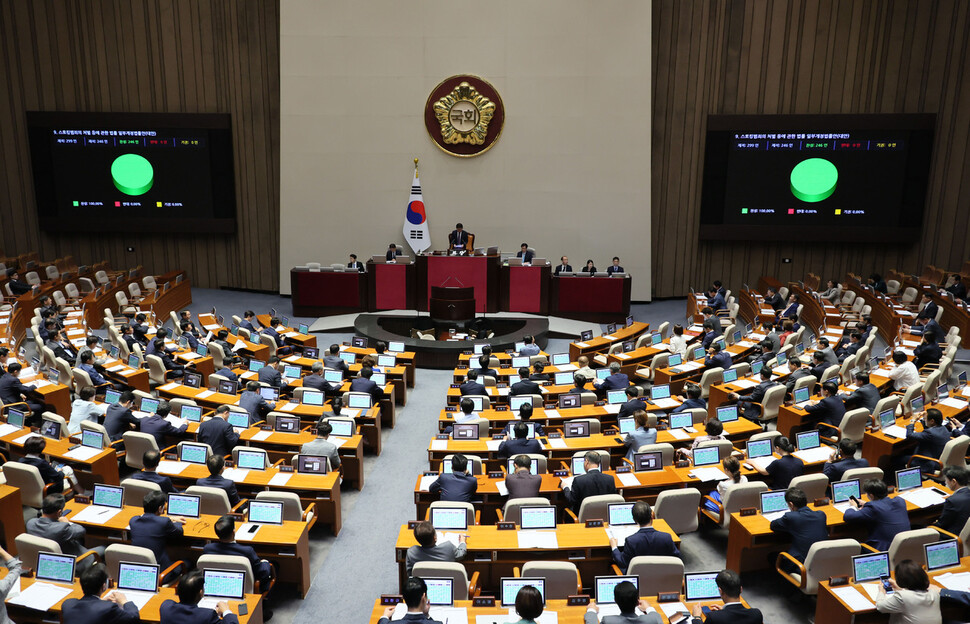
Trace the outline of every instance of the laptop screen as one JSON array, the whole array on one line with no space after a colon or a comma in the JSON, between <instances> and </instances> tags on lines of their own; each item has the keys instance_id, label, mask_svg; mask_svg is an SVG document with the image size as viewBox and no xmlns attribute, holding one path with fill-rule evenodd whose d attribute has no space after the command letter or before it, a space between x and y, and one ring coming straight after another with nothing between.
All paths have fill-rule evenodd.
<instances>
[{"instance_id":1,"label":"laptop screen","mask_svg":"<svg viewBox=\"0 0 970 624\"><path fill-rule=\"evenodd\" d=\"M386 383L386 374L378 372L373 372L371 379L373 382L379 386L384 386Z\"/></svg>"},{"instance_id":2,"label":"laptop screen","mask_svg":"<svg viewBox=\"0 0 970 624\"><path fill-rule=\"evenodd\" d=\"M297 472L311 474L327 474L328 461L325 456L305 455L299 455L297 462Z\"/></svg>"},{"instance_id":3,"label":"laptop screen","mask_svg":"<svg viewBox=\"0 0 970 624\"><path fill-rule=\"evenodd\" d=\"M611 390L607 392L607 400L610 405L620 404L625 403L627 399L626 394L624 390Z\"/></svg>"},{"instance_id":4,"label":"laptop screen","mask_svg":"<svg viewBox=\"0 0 970 624\"><path fill-rule=\"evenodd\" d=\"M121 394L120 391L113 389L108 389L105 393L105 403L110 404L114 404L118 402Z\"/></svg>"},{"instance_id":5,"label":"laptop screen","mask_svg":"<svg viewBox=\"0 0 970 624\"><path fill-rule=\"evenodd\" d=\"M531 529L556 529L556 506L548 505L550 506L524 506L520 508L520 528L524 530Z\"/></svg>"},{"instance_id":6,"label":"laptop screen","mask_svg":"<svg viewBox=\"0 0 970 624\"><path fill-rule=\"evenodd\" d=\"M14 409L9 409L7 413L7 424L20 428L22 428L25 420L25 415L22 411Z\"/></svg>"},{"instance_id":7,"label":"laptop screen","mask_svg":"<svg viewBox=\"0 0 970 624\"><path fill-rule=\"evenodd\" d=\"M81 444L86 447L99 449L103 448L104 435L101 432L88 429L81 429Z\"/></svg>"},{"instance_id":8,"label":"laptop screen","mask_svg":"<svg viewBox=\"0 0 970 624\"><path fill-rule=\"evenodd\" d=\"M747 455L748 459L752 459L760 457L772 456L772 441L769 439L761 439L763 440L748 441L746 444Z\"/></svg>"},{"instance_id":9,"label":"laptop screen","mask_svg":"<svg viewBox=\"0 0 970 624\"><path fill-rule=\"evenodd\" d=\"M450 606L454 603L453 579L449 578L423 578L427 588L426 594L428 599L428 603L432 606Z\"/></svg>"},{"instance_id":10,"label":"laptop screen","mask_svg":"<svg viewBox=\"0 0 970 624\"><path fill-rule=\"evenodd\" d=\"M636 524L632 516L632 508L635 503L610 503L608 506L608 522L610 526L632 525Z\"/></svg>"},{"instance_id":11,"label":"laptop screen","mask_svg":"<svg viewBox=\"0 0 970 624\"><path fill-rule=\"evenodd\" d=\"M388 354L380 354L377 359L377 365L383 367L394 367L396 364L396 359L394 355Z\"/></svg>"},{"instance_id":12,"label":"laptop screen","mask_svg":"<svg viewBox=\"0 0 970 624\"><path fill-rule=\"evenodd\" d=\"M756 361L751 364L751 373L756 375L759 374L764 366L764 361Z\"/></svg>"},{"instance_id":13,"label":"laptop screen","mask_svg":"<svg viewBox=\"0 0 970 624\"><path fill-rule=\"evenodd\" d=\"M696 347L692 352L691 356L693 360L698 360L703 359L704 355L705 355L705 351L703 347Z\"/></svg>"},{"instance_id":14,"label":"laptop screen","mask_svg":"<svg viewBox=\"0 0 970 624\"><path fill-rule=\"evenodd\" d=\"M36 576L37 580L44 580L65 583L73 583L74 578L75 556L45 552L38 553Z\"/></svg>"},{"instance_id":15,"label":"laptop screen","mask_svg":"<svg viewBox=\"0 0 970 624\"><path fill-rule=\"evenodd\" d=\"M277 415L275 425L275 430L279 432L298 433L300 426L300 417L296 416L287 416Z\"/></svg>"},{"instance_id":16,"label":"laptop screen","mask_svg":"<svg viewBox=\"0 0 970 624\"><path fill-rule=\"evenodd\" d=\"M59 422L48 420L44 420L40 430L41 435L53 439L60 439L60 434L61 426Z\"/></svg>"},{"instance_id":17,"label":"laptop screen","mask_svg":"<svg viewBox=\"0 0 970 624\"><path fill-rule=\"evenodd\" d=\"M267 364L264 362L256 359L252 359L249 363L249 372L257 372L263 368Z\"/></svg>"},{"instance_id":18,"label":"laptop screen","mask_svg":"<svg viewBox=\"0 0 970 624\"><path fill-rule=\"evenodd\" d=\"M651 344L654 345L660 344L663 340L662 334L658 333L653 333L651 336Z\"/></svg>"},{"instance_id":19,"label":"laptop screen","mask_svg":"<svg viewBox=\"0 0 970 624\"><path fill-rule=\"evenodd\" d=\"M598 380L604 380L610 376L610 370L607 368L596 369L596 376Z\"/></svg>"},{"instance_id":20,"label":"laptop screen","mask_svg":"<svg viewBox=\"0 0 970 624\"><path fill-rule=\"evenodd\" d=\"M154 398L142 398L140 404L139 412L140 411L152 414L156 413L159 404L159 400Z\"/></svg>"},{"instance_id":21,"label":"laptop screen","mask_svg":"<svg viewBox=\"0 0 970 624\"><path fill-rule=\"evenodd\" d=\"M632 433L636 428L635 418L631 417L619 417L617 421L620 434L624 434ZM688 421L690 421L690 415L688 415ZM673 423L671 426L674 427Z\"/></svg>"},{"instance_id":22,"label":"laptop screen","mask_svg":"<svg viewBox=\"0 0 970 624\"><path fill-rule=\"evenodd\" d=\"M354 364L356 360L356 354L349 352L341 352L339 357L348 364Z\"/></svg>"},{"instance_id":23,"label":"laptop screen","mask_svg":"<svg viewBox=\"0 0 970 624\"><path fill-rule=\"evenodd\" d=\"M323 376L326 381L330 383L342 383L343 379L343 375L341 371L330 369L326 369Z\"/></svg>"},{"instance_id":24,"label":"laptop screen","mask_svg":"<svg viewBox=\"0 0 970 624\"><path fill-rule=\"evenodd\" d=\"M179 460L181 461L198 464L205 464L207 459L207 447L202 445L187 443L182 443Z\"/></svg>"},{"instance_id":25,"label":"laptop screen","mask_svg":"<svg viewBox=\"0 0 970 624\"><path fill-rule=\"evenodd\" d=\"M819 433L816 429L812 431L801 432L796 434L796 442L798 450L806 450L816 448L820 446L820 438Z\"/></svg>"},{"instance_id":26,"label":"laptop screen","mask_svg":"<svg viewBox=\"0 0 970 624\"><path fill-rule=\"evenodd\" d=\"M202 409L200 406L184 405L181 409L180 416L191 422L200 422L202 413Z\"/></svg>"},{"instance_id":27,"label":"laptop screen","mask_svg":"<svg viewBox=\"0 0 970 624\"><path fill-rule=\"evenodd\" d=\"M925 401L922 395L920 395L911 400L911 413L919 413L923 411Z\"/></svg>"},{"instance_id":28,"label":"laptop screen","mask_svg":"<svg viewBox=\"0 0 970 624\"><path fill-rule=\"evenodd\" d=\"M351 346L358 348L367 348L367 339L364 337L360 337L356 336L351 338Z\"/></svg>"},{"instance_id":29,"label":"laptop screen","mask_svg":"<svg viewBox=\"0 0 970 624\"><path fill-rule=\"evenodd\" d=\"M704 466L717 464L719 461L719 449L715 446L709 447L700 447L693 450L693 460L694 466Z\"/></svg>"},{"instance_id":30,"label":"laptop screen","mask_svg":"<svg viewBox=\"0 0 970 624\"><path fill-rule=\"evenodd\" d=\"M473 411L478 412L485 410L485 398L481 396L468 396L467 398L471 400L473 404ZM353 407L353 405L350 406Z\"/></svg>"},{"instance_id":31,"label":"laptop screen","mask_svg":"<svg viewBox=\"0 0 970 624\"><path fill-rule=\"evenodd\" d=\"M593 337L593 331L591 330L586 330L581 332L580 336L580 340L584 342L591 340Z\"/></svg>"},{"instance_id":32,"label":"laptop screen","mask_svg":"<svg viewBox=\"0 0 970 624\"><path fill-rule=\"evenodd\" d=\"M372 397L367 394L358 394L352 393L348 395L348 407L355 409L370 409L372 402Z\"/></svg>"},{"instance_id":33,"label":"laptop screen","mask_svg":"<svg viewBox=\"0 0 970 624\"><path fill-rule=\"evenodd\" d=\"M467 510L463 508L447 507L432 507L430 510L430 520L435 529L442 530L462 530L467 529L468 525L467 518Z\"/></svg>"},{"instance_id":34,"label":"laptop screen","mask_svg":"<svg viewBox=\"0 0 970 624\"><path fill-rule=\"evenodd\" d=\"M140 368L140 360L138 354L130 354L127 362L127 366L131 368Z\"/></svg>"},{"instance_id":35,"label":"laptop screen","mask_svg":"<svg viewBox=\"0 0 970 624\"><path fill-rule=\"evenodd\" d=\"M670 414L670 427L674 429L679 428L687 428L693 426L693 415L689 413L680 412L682 413L674 413Z\"/></svg>"},{"instance_id":36,"label":"laptop screen","mask_svg":"<svg viewBox=\"0 0 970 624\"><path fill-rule=\"evenodd\" d=\"M810 399L810 390L807 386L795 389L793 393L793 401L796 403L801 403Z\"/></svg>"},{"instance_id":37,"label":"laptop screen","mask_svg":"<svg viewBox=\"0 0 970 624\"><path fill-rule=\"evenodd\" d=\"M615 599L614 594L616 586L623 582L630 582L638 587L639 576L599 576L595 577L595 597L597 604L615 604Z\"/></svg>"},{"instance_id":38,"label":"laptop screen","mask_svg":"<svg viewBox=\"0 0 970 624\"><path fill-rule=\"evenodd\" d=\"M787 361L787 354L783 352L780 352L776 357L776 361L778 366L780 366L784 365Z\"/></svg>"},{"instance_id":39,"label":"laptop screen","mask_svg":"<svg viewBox=\"0 0 970 624\"><path fill-rule=\"evenodd\" d=\"M568 438L577 437L590 437L590 423L586 421L581 421L579 422L566 422L563 428L564 436Z\"/></svg>"},{"instance_id":40,"label":"laptop screen","mask_svg":"<svg viewBox=\"0 0 970 624\"><path fill-rule=\"evenodd\" d=\"M715 580L717 576L718 572L700 572L698 573L686 573L684 577L685 597L687 601L710 600L720 599L720 592Z\"/></svg>"},{"instance_id":41,"label":"laptop screen","mask_svg":"<svg viewBox=\"0 0 970 624\"><path fill-rule=\"evenodd\" d=\"M222 394L228 394L233 395L237 393L238 386L238 382L229 380L220 380L218 386L218 392Z\"/></svg>"},{"instance_id":42,"label":"laptop screen","mask_svg":"<svg viewBox=\"0 0 970 624\"><path fill-rule=\"evenodd\" d=\"M734 344L735 343L740 342L742 339L742 332L739 330L734 332L732 336Z\"/></svg>"},{"instance_id":43,"label":"laptop screen","mask_svg":"<svg viewBox=\"0 0 970 624\"><path fill-rule=\"evenodd\" d=\"M581 398L579 394L568 393L570 394L562 394L559 396L558 407L560 409L566 409L577 408L581 406Z\"/></svg>"},{"instance_id":44,"label":"laptop screen","mask_svg":"<svg viewBox=\"0 0 970 624\"><path fill-rule=\"evenodd\" d=\"M203 570L204 578L204 595L208 597L242 600L244 598L245 576L245 572L239 572L227 570L207 569Z\"/></svg>"},{"instance_id":45,"label":"laptop screen","mask_svg":"<svg viewBox=\"0 0 970 624\"><path fill-rule=\"evenodd\" d=\"M475 355L481 355L485 346L491 346L487 344L489 343L481 343L473 345L473 351Z\"/></svg>"},{"instance_id":46,"label":"laptop screen","mask_svg":"<svg viewBox=\"0 0 970 624\"><path fill-rule=\"evenodd\" d=\"M324 393L311 391L305 391L302 396L302 401L303 405L320 406L324 405L325 397Z\"/></svg>"},{"instance_id":47,"label":"laptop screen","mask_svg":"<svg viewBox=\"0 0 970 624\"><path fill-rule=\"evenodd\" d=\"M633 456L634 471L639 472L661 470L663 466L662 452L658 451L635 453Z\"/></svg>"},{"instance_id":48,"label":"laptop screen","mask_svg":"<svg viewBox=\"0 0 970 624\"><path fill-rule=\"evenodd\" d=\"M629 340L631 341L624 341L622 347L624 353L629 353L635 349L635 341Z\"/></svg>"},{"instance_id":49,"label":"laptop screen","mask_svg":"<svg viewBox=\"0 0 970 624\"><path fill-rule=\"evenodd\" d=\"M861 487L859 478L850 480L833 482L832 487L833 503L841 503L849 501L852 496L857 499L861 499Z\"/></svg>"},{"instance_id":50,"label":"laptop screen","mask_svg":"<svg viewBox=\"0 0 970 624\"><path fill-rule=\"evenodd\" d=\"M123 507L124 488L120 486L116 486L101 484L95 484L92 499L92 504L98 506L110 507L118 509Z\"/></svg>"},{"instance_id":51,"label":"laptop screen","mask_svg":"<svg viewBox=\"0 0 970 624\"><path fill-rule=\"evenodd\" d=\"M858 583L877 580L886 577L890 575L889 557L887 551L870 554L852 556L853 575L854 581Z\"/></svg>"},{"instance_id":52,"label":"laptop screen","mask_svg":"<svg viewBox=\"0 0 970 624\"><path fill-rule=\"evenodd\" d=\"M195 373L185 373L182 384L187 387L194 388L200 388L202 381L202 375Z\"/></svg>"},{"instance_id":53,"label":"laptop screen","mask_svg":"<svg viewBox=\"0 0 970 624\"><path fill-rule=\"evenodd\" d=\"M616 332L617 330L617 324L615 323L611 323L607 325L606 333L608 334L612 334Z\"/></svg>"},{"instance_id":54,"label":"laptop screen","mask_svg":"<svg viewBox=\"0 0 970 624\"><path fill-rule=\"evenodd\" d=\"M554 381L555 385L572 385L574 382L574 378L573 373L569 372L559 372L555 374Z\"/></svg>"},{"instance_id":55,"label":"laptop screen","mask_svg":"<svg viewBox=\"0 0 970 624\"><path fill-rule=\"evenodd\" d=\"M117 585L119 590L125 590L151 592L156 592L158 589L159 566L151 564L142 564L127 562L119 562Z\"/></svg>"},{"instance_id":56,"label":"laptop screen","mask_svg":"<svg viewBox=\"0 0 970 624\"><path fill-rule=\"evenodd\" d=\"M896 477L897 491L901 492L912 489L918 488L922 486L922 479L919 467L918 467L896 471Z\"/></svg>"},{"instance_id":57,"label":"laptop screen","mask_svg":"<svg viewBox=\"0 0 970 624\"><path fill-rule=\"evenodd\" d=\"M925 556L928 572L959 565L960 561L958 544L958 540L951 539L924 545Z\"/></svg>"},{"instance_id":58,"label":"laptop screen","mask_svg":"<svg viewBox=\"0 0 970 624\"><path fill-rule=\"evenodd\" d=\"M937 389L938 393L937 395L939 400L942 400L948 397L949 394L948 385L945 383L939 385Z\"/></svg>"},{"instance_id":59,"label":"laptop screen","mask_svg":"<svg viewBox=\"0 0 970 624\"><path fill-rule=\"evenodd\" d=\"M651 388L651 400L655 400L669 398L671 395L670 387L669 384L664 384L662 385L656 385Z\"/></svg>"},{"instance_id":60,"label":"laptop screen","mask_svg":"<svg viewBox=\"0 0 970 624\"><path fill-rule=\"evenodd\" d=\"M309 334L309 325L307 324L299 324L298 327L298 332L302 334Z\"/></svg>"},{"instance_id":61,"label":"laptop screen","mask_svg":"<svg viewBox=\"0 0 970 624\"><path fill-rule=\"evenodd\" d=\"M730 368L732 369L725 370L723 373L722 383L731 383L735 382L738 378L738 369Z\"/></svg>"},{"instance_id":62,"label":"laptop screen","mask_svg":"<svg viewBox=\"0 0 970 624\"><path fill-rule=\"evenodd\" d=\"M265 451L252 449L238 449L237 456L236 467L243 469L249 469L264 470L267 462L267 455Z\"/></svg>"},{"instance_id":63,"label":"laptop screen","mask_svg":"<svg viewBox=\"0 0 970 624\"><path fill-rule=\"evenodd\" d=\"M355 432L355 421L351 419L332 418L327 421L333 427L330 435L348 438L353 436Z\"/></svg>"},{"instance_id":64,"label":"laptop screen","mask_svg":"<svg viewBox=\"0 0 970 624\"><path fill-rule=\"evenodd\" d=\"M722 423L725 423L737 421L739 417L737 405L725 405L723 406L719 406L716 411L718 420Z\"/></svg>"},{"instance_id":65,"label":"laptop screen","mask_svg":"<svg viewBox=\"0 0 970 624\"><path fill-rule=\"evenodd\" d=\"M478 423L466 423L464 424L455 424L453 428L453 439L458 440L478 440L480 431Z\"/></svg>"},{"instance_id":66,"label":"laptop screen","mask_svg":"<svg viewBox=\"0 0 970 624\"><path fill-rule=\"evenodd\" d=\"M543 602L545 605L544 578L512 577L501 578L501 606L506 607L514 607L517 596L519 592L523 587L530 586L535 587L539 592Z\"/></svg>"},{"instance_id":67,"label":"laptop screen","mask_svg":"<svg viewBox=\"0 0 970 624\"><path fill-rule=\"evenodd\" d=\"M514 472L517 468L514 463L514 458L509 458L507 461L507 472L510 474ZM538 461L532 460L530 464L530 474L538 474Z\"/></svg>"},{"instance_id":68,"label":"laptop screen","mask_svg":"<svg viewBox=\"0 0 970 624\"><path fill-rule=\"evenodd\" d=\"M196 495L179 494L171 493L168 498L168 515L195 518L199 518L200 512L201 497Z\"/></svg>"},{"instance_id":69,"label":"laptop screen","mask_svg":"<svg viewBox=\"0 0 970 624\"><path fill-rule=\"evenodd\" d=\"M252 500L249 506L249 522L254 523L281 525L283 521L283 502L267 501Z\"/></svg>"},{"instance_id":70,"label":"laptop screen","mask_svg":"<svg viewBox=\"0 0 970 624\"><path fill-rule=\"evenodd\" d=\"M399 353L404 352L405 346L403 342L397 341L388 342L387 350L390 352Z\"/></svg>"},{"instance_id":71,"label":"laptop screen","mask_svg":"<svg viewBox=\"0 0 970 624\"><path fill-rule=\"evenodd\" d=\"M681 354L672 354L668 359L668 367L674 367L679 365L683 363L683 358Z\"/></svg>"},{"instance_id":72,"label":"laptop screen","mask_svg":"<svg viewBox=\"0 0 970 624\"><path fill-rule=\"evenodd\" d=\"M526 356L516 356L511 359L511 366L515 368L530 367L530 357Z\"/></svg>"},{"instance_id":73,"label":"laptop screen","mask_svg":"<svg viewBox=\"0 0 970 624\"><path fill-rule=\"evenodd\" d=\"M893 409L881 411L879 415L880 428L884 429L895 424L896 417Z\"/></svg>"},{"instance_id":74,"label":"laptop screen","mask_svg":"<svg viewBox=\"0 0 970 624\"><path fill-rule=\"evenodd\" d=\"M760 492L760 508L762 514L768 514L780 511L784 511L789 507L785 499L786 490L774 490L776 491Z\"/></svg>"},{"instance_id":75,"label":"laptop screen","mask_svg":"<svg viewBox=\"0 0 970 624\"><path fill-rule=\"evenodd\" d=\"M574 476L578 476L586 473L584 463L584 459L583 455L571 457L571 471Z\"/></svg>"},{"instance_id":76,"label":"laptop screen","mask_svg":"<svg viewBox=\"0 0 970 624\"><path fill-rule=\"evenodd\" d=\"M509 396L510 409L517 412L523 404L532 404L532 396Z\"/></svg>"},{"instance_id":77,"label":"laptop screen","mask_svg":"<svg viewBox=\"0 0 970 624\"><path fill-rule=\"evenodd\" d=\"M569 353L558 353L556 354L552 354L550 358L551 364L554 366L562 366L570 364Z\"/></svg>"},{"instance_id":78,"label":"laptop screen","mask_svg":"<svg viewBox=\"0 0 970 624\"><path fill-rule=\"evenodd\" d=\"M302 369L300 366L292 365L286 365L283 370L282 377L286 377L292 379L297 379L301 377Z\"/></svg>"},{"instance_id":79,"label":"laptop screen","mask_svg":"<svg viewBox=\"0 0 970 624\"><path fill-rule=\"evenodd\" d=\"M269 402L277 402L279 399L279 389L272 387L260 387L259 392L262 398Z\"/></svg>"}]
</instances>

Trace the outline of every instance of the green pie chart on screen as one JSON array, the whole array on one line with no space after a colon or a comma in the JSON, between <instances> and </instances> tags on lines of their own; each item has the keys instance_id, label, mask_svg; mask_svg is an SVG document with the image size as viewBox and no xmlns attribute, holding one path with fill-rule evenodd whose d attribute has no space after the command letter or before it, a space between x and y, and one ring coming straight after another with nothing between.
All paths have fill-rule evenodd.
<instances>
[{"instance_id":1,"label":"green pie chart on screen","mask_svg":"<svg viewBox=\"0 0 970 624\"><path fill-rule=\"evenodd\" d=\"M152 188L154 181L154 171L150 162L145 158L136 154L124 154L113 161L111 167L111 174L114 185L118 190L127 195L135 196L144 194Z\"/></svg>"},{"instance_id":2,"label":"green pie chart on screen","mask_svg":"<svg viewBox=\"0 0 970 624\"><path fill-rule=\"evenodd\" d=\"M795 197L805 202L811 203L823 201L832 195L836 189L838 178L838 171L834 164L824 158L810 158L799 163L792 170L790 176L790 185L791 191Z\"/></svg>"}]
</instances>

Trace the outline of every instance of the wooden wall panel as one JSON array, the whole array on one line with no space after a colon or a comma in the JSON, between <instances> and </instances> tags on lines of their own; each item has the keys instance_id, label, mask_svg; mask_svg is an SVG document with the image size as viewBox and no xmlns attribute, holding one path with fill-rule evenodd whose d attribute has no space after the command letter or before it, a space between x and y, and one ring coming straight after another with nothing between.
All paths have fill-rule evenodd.
<instances>
[{"instance_id":1,"label":"wooden wall panel","mask_svg":"<svg viewBox=\"0 0 970 624\"><path fill-rule=\"evenodd\" d=\"M82 263L106 259L116 268L141 264L155 274L178 268L187 269L194 285L277 291L279 276L279 0L244 1L230 0L72 0L61 1L7 0L0 3L0 254L12 255L36 249L44 260L71 254ZM237 233L210 238L201 233L110 235L70 236L41 233L37 226L24 112L29 110L225 113L232 114L237 207Z\"/></svg>"},{"instance_id":2,"label":"wooden wall panel","mask_svg":"<svg viewBox=\"0 0 970 624\"><path fill-rule=\"evenodd\" d=\"M896 269L917 273L926 264L958 270L970 256L970 209L970 79L970 4L959 0L862 2L841 0L653 0L654 97L653 116L653 260L655 297L672 297L720 278L731 287L755 283L762 273L784 280L801 278L810 271L823 277ZM937 113L937 128L923 228L910 245L794 243L723 243L697 240L707 114L794 114L798 113Z\"/></svg>"}]
</instances>

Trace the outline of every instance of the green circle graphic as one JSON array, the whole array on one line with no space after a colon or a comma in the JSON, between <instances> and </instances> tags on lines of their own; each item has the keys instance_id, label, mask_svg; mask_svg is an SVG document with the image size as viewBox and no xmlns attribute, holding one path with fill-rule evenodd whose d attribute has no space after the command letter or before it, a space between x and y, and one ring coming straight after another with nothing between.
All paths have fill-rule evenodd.
<instances>
[{"instance_id":1,"label":"green circle graphic","mask_svg":"<svg viewBox=\"0 0 970 624\"><path fill-rule=\"evenodd\" d=\"M115 159L111 166L111 174L113 182L116 188L123 193L133 196L141 195L147 192L152 188L154 181L154 171L150 162L145 158L136 154L125 154Z\"/></svg>"},{"instance_id":2,"label":"green circle graphic","mask_svg":"<svg viewBox=\"0 0 970 624\"><path fill-rule=\"evenodd\" d=\"M801 162L792 169L790 176L790 185L791 191L795 197L805 202L811 203L823 201L832 195L836 189L838 178L838 171L834 164L822 158L811 158Z\"/></svg>"}]
</instances>

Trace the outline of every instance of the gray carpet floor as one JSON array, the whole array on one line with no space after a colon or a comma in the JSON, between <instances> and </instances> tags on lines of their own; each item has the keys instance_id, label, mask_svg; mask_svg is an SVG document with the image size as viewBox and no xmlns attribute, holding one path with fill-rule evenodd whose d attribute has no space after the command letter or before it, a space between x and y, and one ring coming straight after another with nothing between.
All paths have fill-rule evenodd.
<instances>
[{"instance_id":1,"label":"gray carpet floor","mask_svg":"<svg viewBox=\"0 0 970 624\"><path fill-rule=\"evenodd\" d=\"M365 486L361 492L347 489L342 490L343 529L336 539L325 529L315 530L311 538L311 570L314 580L305 601L286 587L279 588L269 605L275 612L273 621L278 623L367 622L374 602L381 593L394 593L397 589L397 570L394 558L394 544L401 525L414 518L413 487L417 475L427 467L427 443L436 431L436 422L450 379L450 371L419 369L406 408L399 408L396 428L383 430L383 451L381 457L365 456ZM807 622L814 613L814 603L793 590L772 571L742 576L745 599L764 612L766 622ZM282 315L291 311L290 299L279 296L216 290L193 289L193 312L207 311L214 306L227 317L250 308L261 314L274 306ZM725 530L704 530L682 536L682 551L689 571L718 570L724 566L727 535ZM649 322L653 328L665 320L680 322L685 318L686 302L682 299L633 306L635 320ZM318 344L324 346L349 339L351 334L317 334ZM552 339L545 349L551 353L567 351L568 340ZM316 319L291 317L294 322L311 322Z\"/></svg>"}]
</instances>

